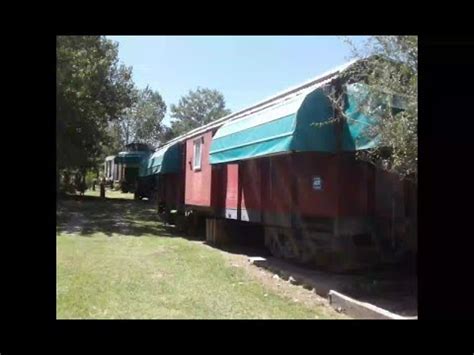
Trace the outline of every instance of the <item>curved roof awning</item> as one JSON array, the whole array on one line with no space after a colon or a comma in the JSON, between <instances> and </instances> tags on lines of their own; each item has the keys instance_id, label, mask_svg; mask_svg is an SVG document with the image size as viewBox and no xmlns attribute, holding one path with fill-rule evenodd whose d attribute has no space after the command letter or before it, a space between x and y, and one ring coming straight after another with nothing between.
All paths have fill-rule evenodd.
<instances>
[{"instance_id":1,"label":"curved roof awning","mask_svg":"<svg viewBox=\"0 0 474 355\"><path fill-rule=\"evenodd\" d=\"M216 164L299 151L335 152L336 140L334 127L331 123L315 127L315 123L326 123L334 117L332 105L323 88L329 82L323 82L311 87L300 91L258 111L252 112L241 118L227 122L222 127L218 129L212 140L210 151L210 164ZM358 105L367 93L359 88L361 84L352 84L346 86L347 95L345 109L345 113L348 118L344 125L343 132L343 149L349 151L369 148L375 146L376 140L367 137L367 132L364 128L372 124L373 120L361 113Z\"/></svg>"},{"instance_id":2,"label":"curved roof awning","mask_svg":"<svg viewBox=\"0 0 474 355\"><path fill-rule=\"evenodd\" d=\"M146 159L143 160L139 170L139 176L147 176L156 174L171 173L175 173L179 172L181 165L181 151L182 145L178 143L174 143L176 144L166 145L156 151L150 156Z\"/></svg>"},{"instance_id":3,"label":"curved roof awning","mask_svg":"<svg viewBox=\"0 0 474 355\"><path fill-rule=\"evenodd\" d=\"M133 151L129 152L125 151L127 152L119 152L117 156L114 158L114 162L118 164L125 164L130 167L139 167L139 166L141 162L149 153L144 151Z\"/></svg>"}]
</instances>

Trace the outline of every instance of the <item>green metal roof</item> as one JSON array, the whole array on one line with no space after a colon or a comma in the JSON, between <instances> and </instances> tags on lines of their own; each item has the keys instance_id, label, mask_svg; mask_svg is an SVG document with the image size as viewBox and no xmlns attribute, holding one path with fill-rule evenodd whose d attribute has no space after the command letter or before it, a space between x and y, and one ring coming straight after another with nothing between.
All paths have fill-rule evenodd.
<instances>
[{"instance_id":1,"label":"green metal roof","mask_svg":"<svg viewBox=\"0 0 474 355\"><path fill-rule=\"evenodd\" d=\"M166 145L156 151L150 156L142 161L139 171L139 176L147 176L162 173L174 173L179 172L181 165L181 153L182 145L178 143Z\"/></svg>"},{"instance_id":2,"label":"green metal roof","mask_svg":"<svg viewBox=\"0 0 474 355\"><path fill-rule=\"evenodd\" d=\"M334 152L336 147L334 128L331 124L315 127L313 123L324 122L333 118L333 110L332 105L325 92L323 92L323 87L328 82L324 82L317 85L300 91L258 111L252 112L242 118L227 122L217 131L213 138L210 151L210 164L216 164L295 151L309 151ZM362 90L361 84L346 85L347 99L345 113L349 118L344 127L343 134L343 150L353 150L366 149L375 145L375 141L365 136L364 128L373 121L361 113L358 106L362 99L366 97L366 91Z\"/></svg>"},{"instance_id":3,"label":"green metal roof","mask_svg":"<svg viewBox=\"0 0 474 355\"><path fill-rule=\"evenodd\" d=\"M119 152L117 156L113 159L115 163L125 164L132 167L134 166L138 167L143 159L149 155L149 152L143 151L127 151L123 152Z\"/></svg>"}]
</instances>

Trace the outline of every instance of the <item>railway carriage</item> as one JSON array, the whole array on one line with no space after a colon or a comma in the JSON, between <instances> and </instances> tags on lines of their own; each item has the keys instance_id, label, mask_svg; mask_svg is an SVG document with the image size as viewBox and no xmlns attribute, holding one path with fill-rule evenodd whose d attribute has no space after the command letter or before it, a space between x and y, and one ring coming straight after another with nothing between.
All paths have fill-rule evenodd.
<instances>
[{"instance_id":1,"label":"railway carriage","mask_svg":"<svg viewBox=\"0 0 474 355\"><path fill-rule=\"evenodd\" d=\"M114 158L113 163L116 170L115 175L117 179L114 183L119 184L121 191L125 193L130 192L135 193L137 186L137 181L139 173L139 168L142 162L146 160L152 151L151 147L146 144L136 143L131 143L126 146L126 151L119 152Z\"/></svg>"},{"instance_id":2,"label":"railway carriage","mask_svg":"<svg viewBox=\"0 0 474 355\"><path fill-rule=\"evenodd\" d=\"M184 171L183 144L178 142L177 143L165 145L158 149L152 154L141 162L139 173L137 193L138 198L146 197L158 205L158 212L168 215L172 212L182 212L184 204L183 202L184 186Z\"/></svg>"},{"instance_id":3,"label":"railway carriage","mask_svg":"<svg viewBox=\"0 0 474 355\"><path fill-rule=\"evenodd\" d=\"M369 117L361 112L360 107L368 94L364 83L347 80L344 74L356 63L351 62L303 84L242 110L200 127L170 141L141 162L140 182L150 181L145 190L150 194L154 193L165 210L178 210L184 214L195 228L193 233L201 231L211 242L225 241L226 237L243 225L255 227L264 238L264 243L274 255L304 263L340 270L358 268L394 258L404 252L416 252L416 193L414 186L355 158L355 152L378 147L377 137L370 137L364 128L371 125L377 117ZM334 106L329 93L343 96L342 110Z\"/></svg>"}]
</instances>

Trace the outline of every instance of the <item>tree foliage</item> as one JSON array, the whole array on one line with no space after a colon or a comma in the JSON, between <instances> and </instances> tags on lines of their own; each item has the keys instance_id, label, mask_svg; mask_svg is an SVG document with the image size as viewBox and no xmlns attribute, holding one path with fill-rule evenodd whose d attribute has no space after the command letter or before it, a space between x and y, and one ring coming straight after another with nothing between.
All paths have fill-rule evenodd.
<instances>
[{"instance_id":1,"label":"tree foliage","mask_svg":"<svg viewBox=\"0 0 474 355\"><path fill-rule=\"evenodd\" d=\"M230 114L230 110L225 108L225 100L223 94L218 91L205 88L197 88L197 90L191 91L185 96L181 98L177 105L171 105L171 118L173 119L171 123L171 134L175 137L185 133L193 129Z\"/></svg>"},{"instance_id":2,"label":"tree foliage","mask_svg":"<svg viewBox=\"0 0 474 355\"><path fill-rule=\"evenodd\" d=\"M130 107L133 102L133 82L131 78L131 68L118 64L118 45L102 36L57 36L57 65L56 88L57 116L56 120L57 138L57 160L58 176L61 169L85 169L96 166L103 153L104 146L110 139L107 131L109 123L119 117L125 108Z\"/></svg>"},{"instance_id":3,"label":"tree foliage","mask_svg":"<svg viewBox=\"0 0 474 355\"><path fill-rule=\"evenodd\" d=\"M110 129L110 133L114 140L118 140L120 147L135 141L152 145L157 145L163 141L163 134L165 130L162 121L165 115L167 107L160 94L147 86L145 89L136 91L137 100L131 107L125 110L123 114L113 125Z\"/></svg>"},{"instance_id":4,"label":"tree foliage","mask_svg":"<svg viewBox=\"0 0 474 355\"><path fill-rule=\"evenodd\" d=\"M369 59L363 61L348 74L353 81L364 80L368 85L371 100L363 104L362 110L370 114L376 113L381 117L374 126L367 129L367 134L378 137L380 144L387 149L376 149L368 151L359 152L359 158L368 160L387 170L398 174L403 177L408 177L417 180L418 142L417 130L418 118L418 68L418 42L416 36L373 36L362 46L357 47L349 41L355 57ZM403 110L393 110L394 99L403 102ZM374 106L374 102L382 104Z\"/></svg>"}]
</instances>

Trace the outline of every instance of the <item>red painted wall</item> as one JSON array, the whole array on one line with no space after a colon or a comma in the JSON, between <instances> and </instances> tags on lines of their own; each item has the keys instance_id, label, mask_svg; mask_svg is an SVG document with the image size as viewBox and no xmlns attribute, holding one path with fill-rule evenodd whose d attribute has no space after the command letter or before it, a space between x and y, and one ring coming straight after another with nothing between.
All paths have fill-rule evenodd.
<instances>
[{"instance_id":1,"label":"red painted wall","mask_svg":"<svg viewBox=\"0 0 474 355\"><path fill-rule=\"evenodd\" d=\"M236 209L238 205L238 199L239 195L238 188L238 180L239 168L238 164L228 164L224 167L227 175L225 179L225 189L222 190L225 196L225 206L218 206L227 208Z\"/></svg>"},{"instance_id":2,"label":"red painted wall","mask_svg":"<svg viewBox=\"0 0 474 355\"><path fill-rule=\"evenodd\" d=\"M337 211L337 199L336 162L334 156L315 153L300 153L293 156L293 171L295 175L296 183L297 199L295 208L301 215L320 217L332 217L336 215ZM313 178L317 176L322 179L322 190L317 190L313 189Z\"/></svg>"},{"instance_id":3,"label":"red painted wall","mask_svg":"<svg viewBox=\"0 0 474 355\"><path fill-rule=\"evenodd\" d=\"M253 159L255 160L242 161L240 165L241 169L240 176L242 186L241 191L242 189L241 203L242 207L251 210L261 210L262 206L262 186L261 182L262 178L262 171L261 164L260 160Z\"/></svg>"},{"instance_id":4,"label":"red painted wall","mask_svg":"<svg viewBox=\"0 0 474 355\"><path fill-rule=\"evenodd\" d=\"M185 150L185 205L208 207L212 207L211 194L212 172L212 168L209 162L209 151L213 132L209 131L205 133L187 140ZM202 137L204 140L202 145L201 170L193 170L193 163L194 141Z\"/></svg>"},{"instance_id":5,"label":"red painted wall","mask_svg":"<svg viewBox=\"0 0 474 355\"><path fill-rule=\"evenodd\" d=\"M186 141L184 171L184 203L189 206L214 207L221 211L227 209L239 209L257 212L266 212L277 215L289 215L294 212L304 217L328 217L345 216L349 217L366 216L388 216L391 212L391 196L394 192L399 198L403 198L402 184L389 174L378 172L369 164L356 160L353 156L345 155L339 164L335 155L307 152L241 161L237 163L210 166L209 161L209 150L213 132L208 132ZM202 161L200 170L193 170L193 161L194 139L204 138L202 149ZM313 179L316 175L322 179L322 190L313 190ZM169 193L174 196L178 196L180 192L174 191ZM397 207L403 205L403 201L397 200Z\"/></svg>"},{"instance_id":6,"label":"red painted wall","mask_svg":"<svg viewBox=\"0 0 474 355\"><path fill-rule=\"evenodd\" d=\"M233 209L238 208L239 204L241 208L259 210L261 209L261 199L262 195L261 186L261 171L260 160L246 160L248 161L243 161L238 164L228 164L224 167L226 175L223 180L224 188L222 190L225 196L225 201L224 205L219 207L231 208Z\"/></svg>"},{"instance_id":7,"label":"red painted wall","mask_svg":"<svg viewBox=\"0 0 474 355\"><path fill-rule=\"evenodd\" d=\"M349 158L343 162L341 172L341 182L340 187L341 199L339 207L339 216L365 216L373 213L373 190L373 176L374 172L367 163Z\"/></svg>"},{"instance_id":8,"label":"red painted wall","mask_svg":"<svg viewBox=\"0 0 474 355\"><path fill-rule=\"evenodd\" d=\"M242 161L238 164L228 164L223 166L223 173L219 177L222 187L219 193L224 194L223 203L218 206L234 209L239 207L239 187L241 191L240 202L241 209L260 210L277 214L289 214L293 211L305 216L323 217L346 216L362 216L373 212L373 199L374 191L369 188L374 180L373 172L366 164L350 158L343 159L341 163L341 177L337 180L337 162L335 156L310 152L302 153ZM313 190L313 179L316 175L322 179L322 190ZM337 198L339 187L341 198L338 208Z\"/></svg>"},{"instance_id":9,"label":"red painted wall","mask_svg":"<svg viewBox=\"0 0 474 355\"><path fill-rule=\"evenodd\" d=\"M261 163L266 167L262 181L263 192L262 190L262 207L265 211L278 214L283 213L287 214L290 213L292 201L291 194L291 186L290 163L287 156L281 156L277 157L273 157L269 158L268 163Z\"/></svg>"},{"instance_id":10,"label":"red painted wall","mask_svg":"<svg viewBox=\"0 0 474 355\"><path fill-rule=\"evenodd\" d=\"M243 209L289 215L292 211L307 217L363 216L368 215L388 215L391 210L390 195L395 192L398 196L403 195L401 189L403 185L387 174L378 172L368 164L346 155L340 163L340 177L337 172L338 167L336 156L312 152L299 153L242 161L238 163L213 166L209 165L209 150L213 133L210 131L186 141L184 171L184 203L189 206L214 207L221 209ZM166 184L171 186L165 196L168 201L178 201L183 192L178 187L183 185L176 176ZM193 171L193 161L194 141L203 137L201 169ZM322 178L322 190L313 190L313 179L316 175ZM340 196L339 205L337 199L338 193Z\"/></svg>"}]
</instances>

